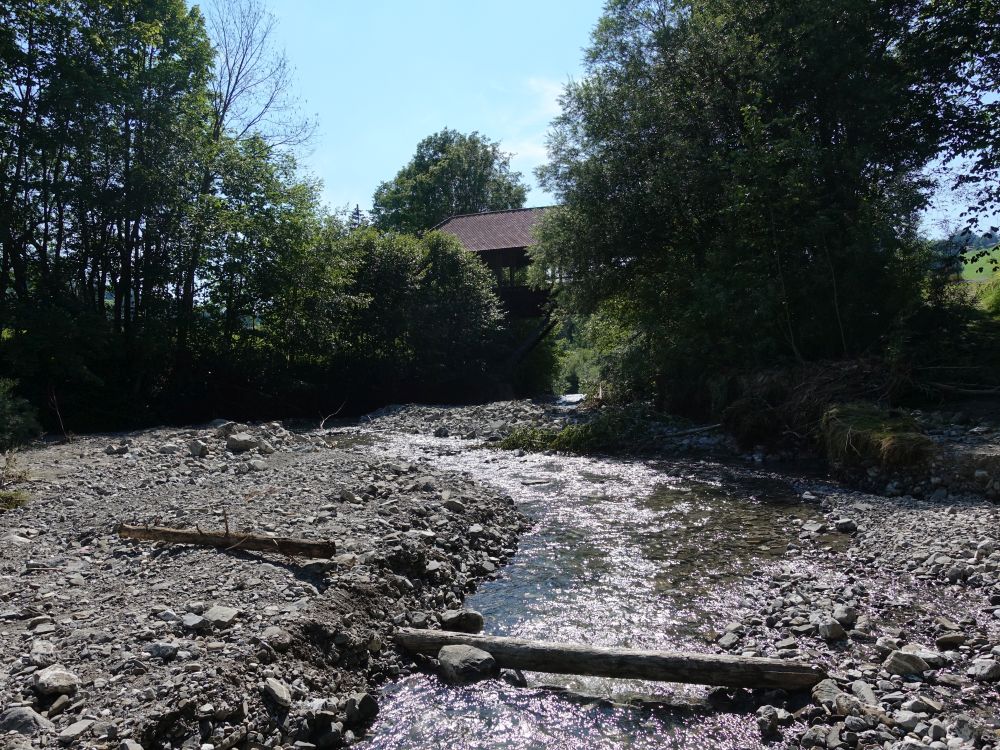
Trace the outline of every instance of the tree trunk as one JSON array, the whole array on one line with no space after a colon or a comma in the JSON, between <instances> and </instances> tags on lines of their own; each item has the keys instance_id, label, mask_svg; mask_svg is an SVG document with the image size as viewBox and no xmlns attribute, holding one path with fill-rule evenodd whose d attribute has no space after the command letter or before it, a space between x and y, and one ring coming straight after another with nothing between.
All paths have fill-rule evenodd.
<instances>
[{"instance_id":1,"label":"tree trunk","mask_svg":"<svg viewBox=\"0 0 1000 750\"><path fill-rule=\"evenodd\" d=\"M446 645L468 645L489 652L500 667L540 672L661 681L748 688L777 688L789 690L809 689L827 676L821 668L789 660L661 651L644 651L525 640L511 638L402 628L395 635L396 643L413 652L434 656Z\"/></svg>"},{"instance_id":2,"label":"tree trunk","mask_svg":"<svg viewBox=\"0 0 1000 750\"><path fill-rule=\"evenodd\" d=\"M218 547L226 549L238 549L271 552L291 556L301 556L313 558L331 558L336 554L334 542L330 541L298 539L257 535L258 534L202 531L198 529L179 529L162 527L134 526L120 524L117 530L120 537L144 541L161 541L169 543Z\"/></svg>"}]
</instances>

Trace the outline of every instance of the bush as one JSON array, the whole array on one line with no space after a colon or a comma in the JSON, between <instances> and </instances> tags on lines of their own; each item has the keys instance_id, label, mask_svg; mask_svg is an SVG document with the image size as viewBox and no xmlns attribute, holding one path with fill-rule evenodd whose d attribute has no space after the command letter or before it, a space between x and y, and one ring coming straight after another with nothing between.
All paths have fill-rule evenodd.
<instances>
[{"instance_id":1,"label":"bush","mask_svg":"<svg viewBox=\"0 0 1000 750\"><path fill-rule=\"evenodd\" d=\"M842 466L863 466L876 465L886 468L896 468L924 464L933 456L934 444L911 417L901 412L885 410L869 403L854 403L834 406L824 414L821 428L827 457L831 464Z\"/></svg>"},{"instance_id":2,"label":"bush","mask_svg":"<svg viewBox=\"0 0 1000 750\"><path fill-rule=\"evenodd\" d=\"M548 428L517 428L498 444L501 449L538 452L551 450L569 453L583 454L649 451L657 447L658 429L670 419L657 413L646 404L639 403L624 407L605 407L590 421L568 425L559 430Z\"/></svg>"},{"instance_id":3,"label":"bush","mask_svg":"<svg viewBox=\"0 0 1000 750\"><path fill-rule=\"evenodd\" d=\"M990 281L986 283L980 297L983 308L992 316L1000 318L1000 274Z\"/></svg>"},{"instance_id":4,"label":"bush","mask_svg":"<svg viewBox=\"0 0 1000 750\"><path fill-rule=\"evenodd\" d=\"M23 444L41 435L41 428L34 410L28 401L15 395L13 390L16 384L13 380L0 379L0 450L8 450Z\"/></svg>"}]
</instances>

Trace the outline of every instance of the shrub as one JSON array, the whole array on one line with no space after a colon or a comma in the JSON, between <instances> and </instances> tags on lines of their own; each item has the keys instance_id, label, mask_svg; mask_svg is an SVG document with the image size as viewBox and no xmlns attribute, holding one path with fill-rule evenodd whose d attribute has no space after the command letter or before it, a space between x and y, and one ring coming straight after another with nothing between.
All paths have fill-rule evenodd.
<instances>
[{"instance_id":1,"label":"shrub","mask_svg":"<svg viewBox=\"0 0 1000 750\"><path fill-rule=\"evenodd\" d=\"M41 434L41 429L34 410L28 401L15 395L13 391L15 384L12 380L0 379L0 450L6 450L23 444L35 438Z\"/></svg>"}]
</instances>

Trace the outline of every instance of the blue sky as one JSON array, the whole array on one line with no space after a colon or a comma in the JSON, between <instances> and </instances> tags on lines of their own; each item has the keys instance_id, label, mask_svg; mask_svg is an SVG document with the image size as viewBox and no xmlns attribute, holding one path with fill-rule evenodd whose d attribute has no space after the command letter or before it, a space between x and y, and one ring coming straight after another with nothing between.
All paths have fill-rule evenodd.
<instances>
[{"instance_id":1,"label":"blue sky","mask_svg":"<svg viewBox=\"0 0 1000 750\"><path fill-rule=\"evenodd\" d=\"M447 126L463 132L480 131L514 154L512 164L531 186L527 205L547 205L553 199L538 188L531 170L545 161L545 134L549 123L559 110L557 99L566 80L581 77L583 51L602 9L603 0L506 0L502 2L440 0L265 0L278 21L278 40L293 64L304 113L315 116L320 127L312 146L300 156L308 171L323 180L325 198L332 208L358 204L367 209L377 184L392 177L412 157L418 140Z\"/></svg>"},{"instance_id":2,"label":"blue sky","mask_svg":"<svg viewBox=\"0 0 1000 750\"><path fill-rule=\"evenodd\" d=\"M526 205L547 205L555 200L538 187L532 170L546 160L545 137L550 120L559 112L557 99L566 81L581 77L583 53L603 6L603 0L507 0L498 3L475 0L263 0L278 20L276 44L284 48L295 70L296 85L304 113L316 118L319 128L312 145L299 156L307 171L324 181L324 197L330 208L369 208L377 184L392 177L413 155L418 140L447 126L465 132L477 130L514 154L512 163L531 187ZM956 225L965 200L945 189L922 221L926 232L935 236Z\"/></svg>"}]
</instances>

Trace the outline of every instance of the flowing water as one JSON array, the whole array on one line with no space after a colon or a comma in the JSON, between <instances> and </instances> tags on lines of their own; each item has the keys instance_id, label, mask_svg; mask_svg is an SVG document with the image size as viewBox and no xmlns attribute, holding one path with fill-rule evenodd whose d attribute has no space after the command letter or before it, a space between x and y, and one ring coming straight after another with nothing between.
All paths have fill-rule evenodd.
<instances>
[{"instance_id":1,"label":"flowing water","mask_svg":"<svg viewBox=\"0 0 1000 750\"><path fill-rule=\"evenodd\" d=\"M760 478L713 463L692 460L673 463L534 455L471 449L458 441L390 434L372 449L461 472L510 494L536 524L521 540L518 553L496 580L485 583L465 604L484 613L488 634L614 646L712 652L711 636L746 613L745 594L757 571L778 559L798 533L790 520L819 518L818 508L804 502L781 480ZM444 686L434 675L416 674L385 687L379 716L364 746L378 749L498 748L707 748L729 750L762 747L752 715L713 710L706 700L708 687L529 673L527 689L494 680L467 687Z\"/></svg>"}]
</instances>

